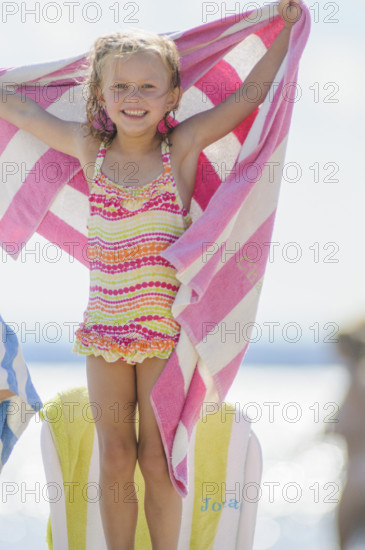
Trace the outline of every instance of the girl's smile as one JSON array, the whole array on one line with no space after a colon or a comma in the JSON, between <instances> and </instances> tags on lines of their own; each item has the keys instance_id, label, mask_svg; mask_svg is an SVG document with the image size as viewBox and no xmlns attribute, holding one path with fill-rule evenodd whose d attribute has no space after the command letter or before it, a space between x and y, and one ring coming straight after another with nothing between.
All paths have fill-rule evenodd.
<instances>
[{"instance_id":1,"label":"girl's smile","mask_svg":"<svg viewBox=\"0 0 365 550\"><path fill-rule=\"evenodd\" d=\"M147 113L147 111L139 110L131 111L133 110L122 110L121 112L126 116L129 118L140 119L144 117Z\"/></svg>"}]
</instances>

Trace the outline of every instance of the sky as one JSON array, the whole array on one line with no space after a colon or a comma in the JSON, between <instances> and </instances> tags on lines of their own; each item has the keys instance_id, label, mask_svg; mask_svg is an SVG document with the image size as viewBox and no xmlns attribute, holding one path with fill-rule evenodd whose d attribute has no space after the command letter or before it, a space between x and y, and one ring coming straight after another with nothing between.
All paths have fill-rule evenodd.
<instances>
[{"instance_id":1,"label":"sky","mask_svg":"<svg viewBox=\"0 0 365 550\"><path fill-rule=\"evenodd\" d=\"M365 3L357 3L354 10L342 0L334 2L307 2L312 18L311 33L300 63L298 79L300 94L294 108L272 241L271 256L267 266L256 321L262 325L278 321L279 331L283 331L287 323L296 323L301 327L303 340L313 342L316 338L324 341L353 321L365 315L365 261L362 247L363 239L362 223L365 195L362 161L364 154L363 124L364 114L362 99L365 81L363 67ZM70 57L88 51L97 37L126 26L144 28L157 32L168 32L186 29L221 17L225 10L244 11L260 6L264 2L200 2L196 0L168 3L158 0L143 2L2 2L2 28L0 38L0 67L13 67ZM58 333L55 323L59 323L64 338L71 324L80 322L87 304L89 271L64 253L47 259L41 256L45 240L36 234L26 247L36 251L15 261L1 251L0 313L6 321L16 323L18 327L38 328L39 334L51 339ZM39 7L35 14L30 12L37 3Z\"/></svg>"}]
</instances>

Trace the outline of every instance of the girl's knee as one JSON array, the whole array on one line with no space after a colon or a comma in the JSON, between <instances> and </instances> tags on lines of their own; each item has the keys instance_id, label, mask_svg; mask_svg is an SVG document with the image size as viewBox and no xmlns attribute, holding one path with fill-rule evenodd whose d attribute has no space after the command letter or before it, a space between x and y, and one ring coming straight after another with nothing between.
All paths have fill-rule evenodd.
<instances>
[{"instance_id":1,"label":"girl's knee","mask_svg":"<svg viewBox=\"0 0 365 550\"><path fill-rule=\"evenodd\" d=\"M100 463L100 468L109 473L113 472L120 473L133 472L135 468L137 457L137 448L135 443L119 441L116 438L111 440L103 440L99 443Z\"/></svg>"},{"instance_id":2,"label":"girl's knee","mask_svg":"<svg viewBox=\"0 0 365 550\"><path fill-rule=\"evenodd\" d=\"M153 481L160 482L169 477L168 468L165 454L163 449L157 448L152 445L144 445L138 448L138 460L141 471L144 478Z\"/></svg>"}]
</instances>

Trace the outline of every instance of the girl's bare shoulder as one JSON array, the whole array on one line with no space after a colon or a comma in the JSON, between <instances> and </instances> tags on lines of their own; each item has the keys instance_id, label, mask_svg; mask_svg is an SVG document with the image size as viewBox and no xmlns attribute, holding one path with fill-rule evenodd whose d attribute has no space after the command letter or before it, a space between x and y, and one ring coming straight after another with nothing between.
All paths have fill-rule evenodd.
<instances>
[{"instance_id":1,"label":"girl's bare shoulder","mask_svg":"<svg viewBox=\"0 0 365 550\"><path fill-rule=\"evenodd\" d=\"M78 148L77 155L90 189L93 177L95 163L100 146L101 142L100 138L95 137L87 133L84 128L80 128L78 144Z\"/></svg>"},{"instance_id":2,"label":"girl's bare shoulder","mask_svg":"<svg viewBox=\"0 0 365 550\"><path fill-rule=\"evenodd\" d=\"M187 157L198 158L201 152L194 139L194 135L192 131L191 126L189 123L189 119L181 122L176 126L174 128L170 135L170 141L173 146L173 148L176 158L182 159L181 161Z\"/></svg>"}]
</instances>

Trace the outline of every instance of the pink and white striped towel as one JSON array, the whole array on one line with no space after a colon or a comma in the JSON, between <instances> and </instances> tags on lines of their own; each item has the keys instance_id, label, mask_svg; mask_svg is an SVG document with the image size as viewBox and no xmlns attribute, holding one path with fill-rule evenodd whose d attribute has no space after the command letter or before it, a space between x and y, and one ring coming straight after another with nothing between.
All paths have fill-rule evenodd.
<instances>
[{"instance_id":1,"label":"pink and white striped towel","mask_svg":"<svg viewBox=\"0 0 365 550\"><path fill-rule=\"evenodd\" d=\"M292 29L288 50L265 100L251 115L230 133L204 150L200 156L191 211L194 224L173 244L161 254L176 267L180 286L172 308L173 315L181 326L180 339L152 393L151 399L164 443L172 481L183 497L188 491L188 453L190 436L198 418L223 400L232 383L246 351L257 309L271 238L292 111L296 96L298 65L309 34L310 17L308 8L302 3L302 16ZM2 247L15 258L35 231L87 265L87 238L88 188L78 159L54 150L28 133L0 118L0 161L3 165L0 204L0 236ZM219 19L182 32L165 33L175 40L180 53L182 84L184 95L176 117L177 122L216 105L240 85L283 27L283 22L277 14L276 2L248 12ZM17 91L28 94L44 108L63 119L81 121L85 119L85 100L80 82L85 75L85 53L71 58L16 68L0 69L0 82L18 84Z\"/></svg>"}]
</instances>

